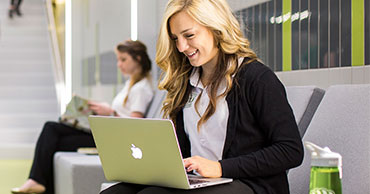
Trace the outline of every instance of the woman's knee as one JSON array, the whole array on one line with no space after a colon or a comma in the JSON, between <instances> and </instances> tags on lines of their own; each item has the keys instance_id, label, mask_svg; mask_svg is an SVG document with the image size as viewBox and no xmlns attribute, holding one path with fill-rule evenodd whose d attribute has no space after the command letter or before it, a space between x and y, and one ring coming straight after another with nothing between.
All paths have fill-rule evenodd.
<instances>
[{"instance_id":1,"label":"woman's knee","mask_svg":"<svg viewBox=\"0 0 370 194\"><path fill-rule=\"evenodd\" d=\"M48 121L44 124L41 134L46 134L53 133L57 130L55 129L59 127L57 126L61 124L56 122L50 121Z\"/></svg>"}]
</instances>

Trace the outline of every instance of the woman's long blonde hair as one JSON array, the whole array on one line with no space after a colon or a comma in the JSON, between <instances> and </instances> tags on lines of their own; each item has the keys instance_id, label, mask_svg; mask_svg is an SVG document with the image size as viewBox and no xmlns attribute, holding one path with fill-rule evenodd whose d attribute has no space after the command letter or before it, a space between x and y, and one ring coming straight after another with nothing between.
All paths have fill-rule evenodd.
<instances>
[{"instance_id":1,"label":"woman's long blonde hair","mask_svg":"<svg viewBox=\"0 0 370 194\"><path fill-rule=\"evenodd\" d=\"M147 53L147 48L143 42L139 41L128 40L124 42L117 45L115 51L121 53L126 53L130 55L134 61L138 62L138 65L139 63L141 69L140 73L132 75L130 79L130 83L128 91L128 93L134 84L135 84L144 78L146 78L150 79L151 63L151 61ZM123 101L123 105L125 105L126 104L128 99L128 94Z\"/></svg>"},{"instance_id":2,"label":"woman's long blonde hair","mask_svg":"<svg viewBox=\"0 0 370 194\"><path fill-rule=\"evenodd\" d=\"M170 32L169 21L173 15L183 10L192 17L195 21L209 29L213 33L215 44L219 49L219 53L217 67L215 70L208 86L209 90L209 94L210 101L205 112L201 117L197 125L199 131L201 125L207 121L215 113L217 99L227 95L232 86L232 75L238 70L238 57L247 57L250 62L257 59L256 54L250 49L248 40L244 38L238 22L234 16L226 0L170 0L167 4L162 21L156 48L156 62L163 71L161 82L159 84L159 89L164 89L168 91L167 95L164 101L162 110L165 117L169 118L175 123L177 113L183 108L188 99L190 90L188 85L190 74L193 68L185 55L181 53L177 50L175 41L171 39ZM223 80L226 80L226 91L217 97L217 89Z\"/></svg>"}]
</instances>

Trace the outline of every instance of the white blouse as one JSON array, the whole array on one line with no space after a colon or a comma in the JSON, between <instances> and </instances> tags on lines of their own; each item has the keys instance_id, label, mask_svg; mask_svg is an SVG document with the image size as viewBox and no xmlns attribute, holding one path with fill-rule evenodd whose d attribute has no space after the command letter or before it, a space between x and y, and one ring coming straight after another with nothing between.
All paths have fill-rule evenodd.
<instances>
[{"instance_id":1,"label":"white blouse","mask_svg":"<svg viewBox=\"0 0 370 194\"><path fill-rule=\"evenodd\" d=\"M190 79L190 84L194 87L191 92L188 101L183 109L183 115L185 131L189 139L191 146L191 156L197 155L213 161L221 160L226 136L229 113L228 105L226 100L226 96L218 99L216 103L216 111L206 122L201 125L199 133L197 129L197 124L200 119L200 117L196 111L195 107L195 103L198 98L200 98L197 107L200 115L203 115L208 105L210 100L207 92L207 88L204 87L200 80L199 71L199 67L193 69ZM226 89L226 80L223 80L217 90L217 95L222 94ZM238 58L238 65L240 65L244 58Z\"/></svg>"},{"instance_id":2,"label":"white blouse","mask_svg":"<svg viewBox=\"0 0 370 194\"><path fill-rule=\"evenodd\" d=\"M198 109L200 115L203 115L209 103L209 97L205 88L199 79L199 69L195 67L190 78L190 84L194 87L191 93L188 101L185 106L183 110L184 114L184 123L185 131L190 140L191 148L191 156L197 155L206 158L210 160L217 161L222 159L222 155L226 134L227 124L229 113L227 102L225 97L221 98L217 100L217 108L215 112L206 122L201 125L199 133L197 129L197 124L200 119L200 117L196 111L195 107L195 103L198 97L199 98ZM226 88L226 84L224 81L220 86L217 92L218 95L224 92Z\"/></svg>"},{"instance_id":3,"label":"white blouse","mask_svg":"<svg viewBox=\"0 0 370 194\"><path fill-rule=\"evenodd\" d=\"M120 117L128 117L130 116L132 112L141 112L139 113L145 114L146 111L148 106L152 99L154 94L153 88L150 81L146 78L144 78L132 86L129 92L129 94L128 91L130 80L127 80L125 84L123 89L117 94L112 103L112 107ZM128 94L128 100L124 106L124 99L125 99Z\"/></svg>"}]
</instances>

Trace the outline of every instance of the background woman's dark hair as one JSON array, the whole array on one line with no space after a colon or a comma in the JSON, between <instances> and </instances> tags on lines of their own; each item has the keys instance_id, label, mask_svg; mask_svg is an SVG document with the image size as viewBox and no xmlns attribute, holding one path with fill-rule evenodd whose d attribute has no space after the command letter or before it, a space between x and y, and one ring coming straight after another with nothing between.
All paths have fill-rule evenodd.
<instances>
[{"instance_id":1,"label":"background woman's dark hair","mask_svg":"<svg viewBox=\"0 0 370 194\"><path fill-rule=\"evenodd\" d=\"M142 77L146 77L149 73L151 69L151 61L147 53L147 47L142 42L137 40L136 41L130 40L128 40L124 42L117 45L116 50L121 53L125 52L129 54L134 60L138 61L142 68L142 72L141 73Z\"/></svg>"},{"instance_id":2,"label":"background woman's dark hair","mask_svg":"<svg viewBox=\"0 0 370 194\"><path fill-rule=\"evenodd\" d=\"M116 52L123 53L127 53L136 61L140 64L141 68L141 73L137 75L133 75L130 80L130 84L128 90L129 93L132 87L132 86L144 78L148 78L150 81L151 77L150 73L151 69L151 61L147 53L147 49L145 45L145 44L140 41L136 40L137 41L130 40L124 41L126 42L121 43L116 46ZM124 100L123 105L125 105L126 104L128 99L128 95L127 95Z\"/></svg>"}]
</instances>

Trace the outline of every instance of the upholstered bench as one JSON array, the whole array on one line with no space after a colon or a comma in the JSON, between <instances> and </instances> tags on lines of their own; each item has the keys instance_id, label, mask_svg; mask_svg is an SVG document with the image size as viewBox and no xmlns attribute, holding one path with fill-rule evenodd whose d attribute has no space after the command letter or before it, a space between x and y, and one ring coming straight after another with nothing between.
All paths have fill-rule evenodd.
<instances>
[{"instance_id":1,"label":"upholstered bench","mask_svg":"<svg viewBox=\"0 0 370 194\"><path fill-rule=\"evenodd\" d=\"M55 194L98 194L101 188L101 184L104 182L107 182L102 169L100 160L98 155L89 155L81 154L74 152L57 152L54 157L54 174ZM161 118L161 112L160 112L163 99L165 98L166 92L157 90L155 95L145 115L149 118ZM108 183L107 186L112 185Z\"/></svg>"},{"instance_id":2,"label":"upholstered bench","mask_svg":"<svg viewBox=\"0 0 370 194\"><path fill-rule=\"evenodd\" d=\"M90 155L82 154L75 152L57 152L54 156L54 172L55 194L98 194L102 183L107 181L105 178L101 165L100 158L96 155Z\"/></svg>"}]
</instances>

